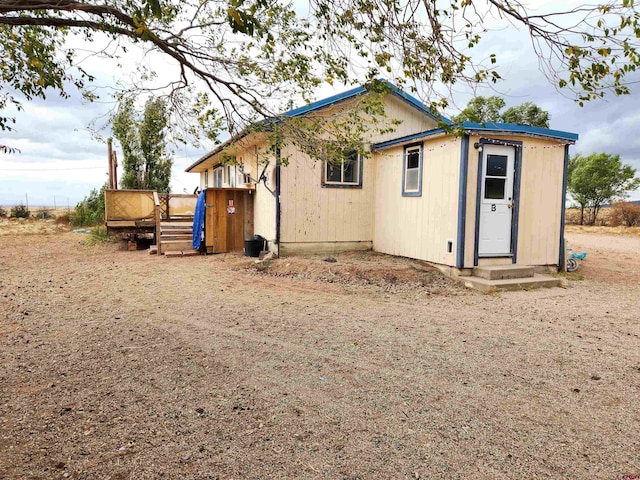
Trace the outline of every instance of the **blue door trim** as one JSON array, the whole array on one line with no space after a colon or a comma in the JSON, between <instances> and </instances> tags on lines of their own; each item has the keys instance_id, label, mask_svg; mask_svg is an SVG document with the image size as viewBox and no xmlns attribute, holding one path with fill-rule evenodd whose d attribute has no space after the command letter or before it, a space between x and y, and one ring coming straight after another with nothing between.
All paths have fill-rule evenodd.
<instances>
[{"instance_id":1,"label":"blue door trim","mask_svg":"<svg viewBox=\"0 0 640 480\"><path fill-rule=\"evenodd\" d=\"M514 169L513 192L513 205L511 241L511 255L493 256L486 258L500 258L511 257L514 265L517 261L518 227L519 215L519 203L522 155L522 141L481 138L474 146L476 149L485 145L493 145L510 146L514 147ZM478 171L476 199L475 238L474 247L474 266L478 266L479 257L478 252L480 217L480 209L482 186L483 163L482 160L483 151L478 151Z\"/></svg>"},{"instance_id":2,"label":"blue door trim","mask_svg":"<svg viewBox=\"0 0 640 480\"><path fill-rule=\"evenodd\" d=\"M565 147L564 155L563 178L562 191L560 224L559 259L558 266L560 270L564 270L566 246L564 237L565 233L565 210L568 174L569 152L569 146L568 143Z\"/></svg>"},{"instance_id":3,"label":"blue door trim","mask_svg":"<svg viewBox=\"0 0 640 480\"><path fill-rule=\"evenodd\" d=\"M462 136L459 178L458 207L457 240L456 263L456 268L464 268L465 239L466 219L467 182L468 178L469 137L469 135Z\"/></svg>"}]
</instances>

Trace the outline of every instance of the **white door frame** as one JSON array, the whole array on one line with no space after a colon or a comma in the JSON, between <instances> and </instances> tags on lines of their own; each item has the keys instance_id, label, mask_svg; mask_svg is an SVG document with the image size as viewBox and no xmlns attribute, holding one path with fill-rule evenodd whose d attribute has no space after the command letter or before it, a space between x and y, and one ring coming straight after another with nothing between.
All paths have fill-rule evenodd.
<instances>
[{"instance_id":1,"label":"white door frame","mask_svg":"<svg viewBox=\"0 0 640 480\"><path fill-rule=\"evenodd\" d=\"M522 143L517 141L482 139L479 143L478 170L476 201L476 217L474 265L478 265L478 258L499 258L512 257L512 263L516 263L517 247L517 227L519 207L519 189L522 148ZM491 154L504 155L510 157L507 162L507 176L493 175L496 180L505 179L504 195L500 198L491 198L485 199L485 180L487 172L486 156ZM483 241L481 237L483 222L483 210L489 209L502 214L502 220L498 219L498 224L489 227L502 228L502 235L498 234L500 241L496 241L493 248L488 248L487 237ZM510 223L507 227L504 223L507 213ZM485 229L488 223L484 221Z\"/></svg>"}]
</instances>

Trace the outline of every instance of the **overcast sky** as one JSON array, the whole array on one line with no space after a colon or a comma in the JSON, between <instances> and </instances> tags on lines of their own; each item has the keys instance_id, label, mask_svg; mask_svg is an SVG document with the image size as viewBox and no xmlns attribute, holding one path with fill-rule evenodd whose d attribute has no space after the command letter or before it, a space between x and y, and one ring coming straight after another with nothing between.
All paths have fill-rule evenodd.
<instances>
[{"instance_id":1,"label":"overcast sky","mask_svg":"<svg viewBox=\"0 0 640 480\"><path fill-rule=\"evenodd\" d=\"M69 99L62 99L52 94L46 101L37 100L24 104L24 111L17 113L16 132L0 134L0 143L19 148L21 153L12 155L0 154L0 205L11 205L25 202L28 195L29 205L74 205L85 197L92 188L99 188L107 179L106 145L92 136L88 126L94 120L99 127L104 125L106 116L112 107L107 94L103 97L106 103L85 103L76 93ZM495 90L483 89L477 93L484 95L498 94L505 97L508 107L530 100L551 113L551 128L578 133L581 139L571 149L571 153L604 152L621 155L623 162L630 164L640 172L640 97L640 85L630 96L618 97L610 96L604 99L592 102L581 108L570 98L555 89L538 69L538 59L534 54L526 33L512 30L503 30L485 35L479 52L497 52L501 75L505 80L496 86ZM172 180L172 192L192 192L199 182L198 175L184 173L185 168L206 151L180 147L175 153ZM116 81L111 65L96 60L84 66L96 75L100 84L107 85ZM463 107L472 96L469 91L459 90L453 99L458 106ZM347 89L327 87L318 92L318 99ZM640 192L635 191L630 198L640 199ZM100 133L105 138L110 135L107 129ZM123 159L116 145L120 166ZM162 70L161 66L153 66L158 70Z\"/></svg>"}]
</instances>

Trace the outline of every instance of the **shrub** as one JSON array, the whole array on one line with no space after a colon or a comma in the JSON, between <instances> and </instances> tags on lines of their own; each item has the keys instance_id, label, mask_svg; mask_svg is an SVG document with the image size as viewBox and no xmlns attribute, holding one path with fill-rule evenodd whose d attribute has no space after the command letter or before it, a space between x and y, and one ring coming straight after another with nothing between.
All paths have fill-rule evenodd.
<instances>
[{"instance_id":1,"label":"shrub","mask_svg":"<svg viewBox=\"0 0 640 480\"><path fill-rule=\"evenodd\" d=\"M610 221L611 225L616 226L622 225L630 227L635 226L640 226L640 205L637 205L630 202L621 201L611 204Z\"/></svg>"},{"instance_id":2,"label":"shrub","mask_svg":"<svg viewBox=\"0 0 640 480\"><path fill-rule=\"evenodd\" d=\"M20 205L16 205L11 208L11 217L18 218L29 218L31 214L29 210L25 205L21 204Z\"/></svg>"},{"instance_id":3,"label":"shrub","mask_svg":"<svg viewBox=\"0 0 640 480\"><path fill-rule=\"evenodd\" d=\"M36 218L41 219L51 219L53 216L50 210L43 207L44 208L39 209L37 213L36 214Z\"/></svg>"},{"instance_id":4,"label":"shrub","mask_svg":"<svg viewBox=\"0 0 640 480\"><path fill-rule=\"evenodd\" d=\"M103 243L110 240L110 238L107 232L107 228L104 226L96 226L91 229L91 232L87 238L85 243L89 245L95 245Z\"/></svg>"},{"instance_id":5,"label":"shrub","mask_svg":"<svg viewBox=\"0 0 640 480\"><path fill-rule=\"evenodd\" d=\"M55 224L60 225L58 224L68 225L70 222L70 215L66 213L56 216L55 220Z\"/></svg>"},{"instance_id":6,"label":"shrub","mask_svg":"<svg viewBox=\"0 0 640 480\"><path fill-rule=\"evenodd\" d=\"M104 222L105 205L104 200L104 192L106 185L98 191L96 189L92 189L89 195L82 201L77 204L74 212L71 216L71 223L75 226L88 226L97 225Z\"/></svg>"},{"instance_id":7,"label":"shrub","mask_svg":"<svg viewBox=\"0 0 640 480\"><path fill-rule=\"evenodd\" d=\"M7 212L4 208L0 206L0 218L6 218L7 216Z\"/></svg>"}]
</instances>

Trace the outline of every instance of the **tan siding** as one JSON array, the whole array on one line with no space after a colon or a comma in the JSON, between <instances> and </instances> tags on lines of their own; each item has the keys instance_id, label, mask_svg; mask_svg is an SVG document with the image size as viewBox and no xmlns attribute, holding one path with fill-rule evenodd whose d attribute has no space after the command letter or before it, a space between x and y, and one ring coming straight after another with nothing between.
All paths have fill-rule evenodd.
<instances>
[{"instance_id":1,"label":"tan siding","mask_svg":"<svg viewBox=\"0 0 640 480\"><path fill-rule=\"evenodd\" d=\"M237 145L234 153L237 161L243 165L243 172L251 175L252 179L257 180L264 168L267 159L269 163L264 173L268 178L267 184L271 190L275 190L275 158L265 155L266 145L264 139L259 138L253 138L257 143L244 142ZM270 248L273 248L276 236L276 218L275 197L265 186L262 181L255 186L255 190L252 195L254 204L254 233L266 237L270 244ZM213 183L213 176L211 172L209 175L209 183Z\"/></svg>"},{"instance_id":2,"label":"tan siding","mask_svg":"<svg viewBox=\"0 0 640 480\"><path fill-rule=\"evenodd\" d=\"M518 263L532 265L550 265L557 264L559 252L560 220L562 198L562 188L564 157L564 145L540 141L529 140L524 142L520 196L518 243Z\"/></svg>"},{"instance_id":3,"label":"tan siding","mask_svg":"<svg viewBox=\"0 0 640 480\"><path fill-rule=\"evenodd\" d=\"M399 120L402 122L395 127L395 131L388 133L375 135L375 139L372 140L373 143L381 142L437 128L437 121L420 112L396 96L388 95L385 98L385 104L386 122L388 123L392 120Z\"/></svg>"},{"instance_id":4,"label":"tan siding","mask_svg":"<svg viewBox=\"0 0 640 480\"><path fill-rule=\"evenodd\" d=\"M402 170L404 150L402 146L375 154L376 180L374 248L381 252L426 260L448 265L455 265L455 255L446 253L447 239L454 239L454 253L457 222L457 193L459 168L460 140L449 137L441 137L424 141L423 160L422 197L402 197Z\"/></svg>"},{"instance_id":5,"label":"tan siding","mask_svg":"<svg viewBox=\"0 0 640 480\"><path fill-rule=\"evenodd\" d=\"M281 239L283 243L290 242L361 242L372 241L373 208L373 174L371 166L372 160L366 157L363 162L363 188L330 188L322 187L322 163L290 148L285 148L282 153L289 158L289 165L281 168L281 208L282 212L281 231Z\"/></svg>"},{"instance_id":6,"label":"tan siding","mask_svg":"<svg viewBox=\"0 0 640 480\"><path fill-rule=\"evenodd\" d=\"M525 137L504 137L487 135L486 138L501 138L505 140L523 141L519 204L517 263L524 265L557 265L559 250L560 220L564 156L564 145L550 141L532 139ZM473 267L473 262L476 220L476 202L478 151L473 148L473 144L479 140L481 136L471 136L469 140L469 169L467 195L467 209L465 251L465 267Z\"/></svg>"}]
</instances>

